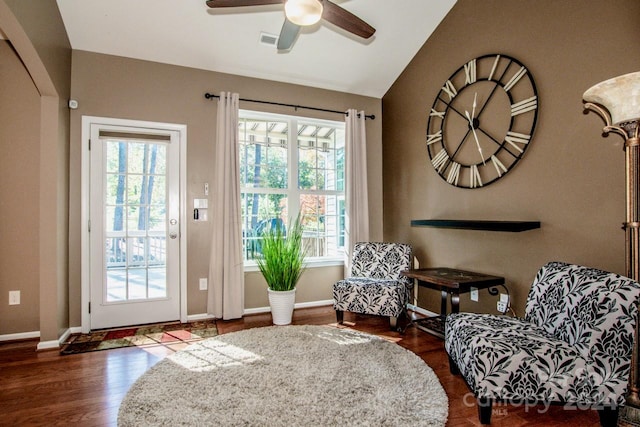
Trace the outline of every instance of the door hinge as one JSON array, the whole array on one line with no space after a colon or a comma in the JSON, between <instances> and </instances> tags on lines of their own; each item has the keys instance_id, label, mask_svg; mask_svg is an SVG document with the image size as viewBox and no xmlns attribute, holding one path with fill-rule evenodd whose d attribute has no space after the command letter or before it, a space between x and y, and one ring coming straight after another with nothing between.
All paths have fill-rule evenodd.
<instances>
[{"instance_id":1,"label":"door hinge","mask_svg":"<svg viewBox=\"0 0 640 427\"><path fill-rule=\"evenodd\" d=\"M89 302L88 305L88 311L90 315L91 312L91 302Z\"/></svg>"},{"instance_id":2,"label":"door hinge","mask_svg":"<svg viewBox=\"0 0 640 427\"><path fill-rule=\"evenodd\" d=\"M89 139L88 142L88 148L90 152L91 150L91 139Z\"/></svg>"},{"instance_id":3,"label":"door hinge","mask_svg":"<svg viewBox=\"0 0 640 427\"><path fill-rule=\"evenodd\" d=\"M88 224L88 232L91 232L91 222L89 219Z\"/></svg>"}]
</instances>

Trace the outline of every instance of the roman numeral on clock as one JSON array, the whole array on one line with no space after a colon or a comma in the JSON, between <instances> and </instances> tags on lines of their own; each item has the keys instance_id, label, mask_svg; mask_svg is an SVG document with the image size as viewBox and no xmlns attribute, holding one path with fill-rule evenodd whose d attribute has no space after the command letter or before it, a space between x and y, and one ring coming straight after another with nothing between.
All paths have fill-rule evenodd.
<instances>
[{"instance_id":1,"label":"roman numeral on clock","mask_svg":"<svg viewBox=\"0 0 640 427\"><path fill-rule=\"evenodd\" d=\"M449 158L449 157L445 149L443 147L436 155L432 160L432 163L435 169L440 173L447 162Z\"/></svg>"},{"instance_id":2,"label":"roman numeral on clock","mask_svg":"<svg viewBox=\"0 0 640 427\"><path fill-rule=\"evenodd\" d=\"M430 145L437 142L442 141L442 130L440 130L434 134L428 134L427 137L427 145Z\"/></svg>"},{"instance_id":3,"label":"roman numeral on clock","mask_svg":"<svg viewBox=\"0 0 640 427\"><path fill-rule=\"evenodd\" d=\"M477 79L476 66L476 59L473 59L466 64L464 65L465 79L465 84L471 84L475 83Z\"/></svg>"},{"instance_id":4,"label":"roman numeral on clock","mask_svg":"<svg viewBox=\"0 0 640 427\"><path fill-rule=\"evenodd\" d=\"M518 102L511 105L511 117L521 114L537 109L537 95L532 97Z\"/></svg>"},{"instance_id":5,"label":"roman numeral on clock","mask_svg":"<svg viewBox=\"0 0 640 427\"><path fill-rule=\"evenodd\" d=\"M491 155L491 160L495 168L499 178L500 177L501 177L503 173L507 173L508 170L500 160L494 155Z\"/></svg>"},{"instance_id":6,"label":"roman numeral on clock","mask_svg":"<svg viewBox=\"0 0 640 427\"><path fill-rule=\"evenodd\" d=\"M500 55L496 55L491 71L489 75L488 80L492 80L496 69L500 59Z\"/></svg>"},{"instance_id":7,"label":"roman numeral on clock","mask_svg":"<svg viewBox=\"0 0 640 427\"><path fill-rule=\"evenodd\" d=\"M451 81L447 80L442 88L442 90L446 92L449 97L450 102L457 94L457 91L455 87Z\"/></svg>"},{"instance_id":8,"label":"roman numeral on clock","mask_svg":"<svg viewBox=\"0 0 640 427\"><path fill-rule=\"evenodd\" d=\"M524 68L526 67L521 67L507 83L506 85L505 83L504 89L505 91L509 91L527 72L528 71Z\"/></svg>"},{"instance_id":9,"label":"roman numeral on clock","mask_svg":"<svg viewBox=\"0 0 640 427\"><path fill-rule=\"evenodd\" d=\"M472 165L470 168L470 188L475 188L480 187L483 185L477 165Z\"/></svg>"},{"instance_id":10,"label":"roman numeral on clock","mask_svg":"<svg viewBox=\"0 0 640 427\"><path fill-rule=\"evenodd\" d=\"M429 116L432 117L438 117L442 119L444 119L445 115L445 112L440 112L432 108L430 113Z\"/></svg>"},{"instance_id":11,"label":"roman numeral on clock","mask_svg":"<svg viewBox=\"0 0 640 427\"><path fill-rule=\"evenodd\" d=\"M505 137L505 141L522 154L525 151L517 145L518 143L525 145L529 143L531 136L525 134L509 131Z\"/></svg>"},{"instance_id":12,"label":"roman numeral on clock","mask_svg":"<svg viewBox=\"0 0 640 427\"><path fill-rule=\"evenodd\" d=\"M449 170L447 178L447 183L452 184L457 186L458 182L461 165L461 164L454 162L453 161Z\"/></svg>"}]
</instances>

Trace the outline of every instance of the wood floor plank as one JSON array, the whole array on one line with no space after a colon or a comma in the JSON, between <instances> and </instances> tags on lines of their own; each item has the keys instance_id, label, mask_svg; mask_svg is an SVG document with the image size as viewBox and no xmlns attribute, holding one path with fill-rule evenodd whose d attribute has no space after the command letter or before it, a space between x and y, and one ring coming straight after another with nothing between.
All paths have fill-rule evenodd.
<instances>
[{"instance_id":1,"label":"wood floor plank","mask_svg":"<svg viewBox=\"0 0 640 427\"><path fill-rule=\"evenodd\" d=\"M153 346L145 348L126 348L63 356L56 351L36 352L36 341L0 344L0 425L15 426L116 426L118 408L128 389L144 372L176 349L163 346ZM462 377L450 374L448 361L442 340L410 326L404 335L389 330L388 319L345 312L345 322L352 329L379 335L417 354L432 368L440 380L449 398L449 418L446 426L479 426L477 410L472 396ZM542 407L528 408L509 405L495 405L491 426L497 427L578 426L596 427L600 424L596 411L567 410L561 407ZM293 324L336 325L335 313L329 306L295 310ZM237 320L217 322L219 334L271 325L271 314L256 314Z\"/></svg>"}]
</instances>

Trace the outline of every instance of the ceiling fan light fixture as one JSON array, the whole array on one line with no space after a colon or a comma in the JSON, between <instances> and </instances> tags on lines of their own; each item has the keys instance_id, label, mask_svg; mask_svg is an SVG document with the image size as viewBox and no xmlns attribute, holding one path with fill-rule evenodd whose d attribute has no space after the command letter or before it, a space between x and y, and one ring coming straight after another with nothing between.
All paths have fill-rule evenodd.
<instances>
[{"instance_id":1,"label":"ceiling fan light fixture","mask_svg":"<svg viewBox=\"0 0 640 427\"><path fill-rule=\"evenodd\" d=\"M288 20L297 25L302 26L309 26L315 24L321 19L323 11L323 6L320 0L287 0L285 4L285 14Z\"/></svg>"}]
</instances>

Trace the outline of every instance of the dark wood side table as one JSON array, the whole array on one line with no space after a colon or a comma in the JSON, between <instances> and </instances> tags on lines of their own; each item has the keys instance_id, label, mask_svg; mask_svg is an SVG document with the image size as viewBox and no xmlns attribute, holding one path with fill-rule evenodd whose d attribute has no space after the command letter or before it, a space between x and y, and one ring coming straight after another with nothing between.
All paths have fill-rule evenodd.
<instances>
[{"instance_id":1,"label":"dark wood side table","mask_svg":"<svg viewBox=\"0 0 640 427\"><path fill-rule=\"evenodd\" d=\"M469 292L471 287L481 289L504 285L505 281L503 277L487 275L469 271L441 267L437 268L427 268L408 270L402 272L403 275L417 280L418 286L422 286L441 291L441 312L439 316L428 317L414 321L415 324L419 329L444 339L444 325L447 313L447 299L450 295L451 305L451 312L455 313L459 312L459 297L461 293Z\"/></svg>"}]
</instances>

